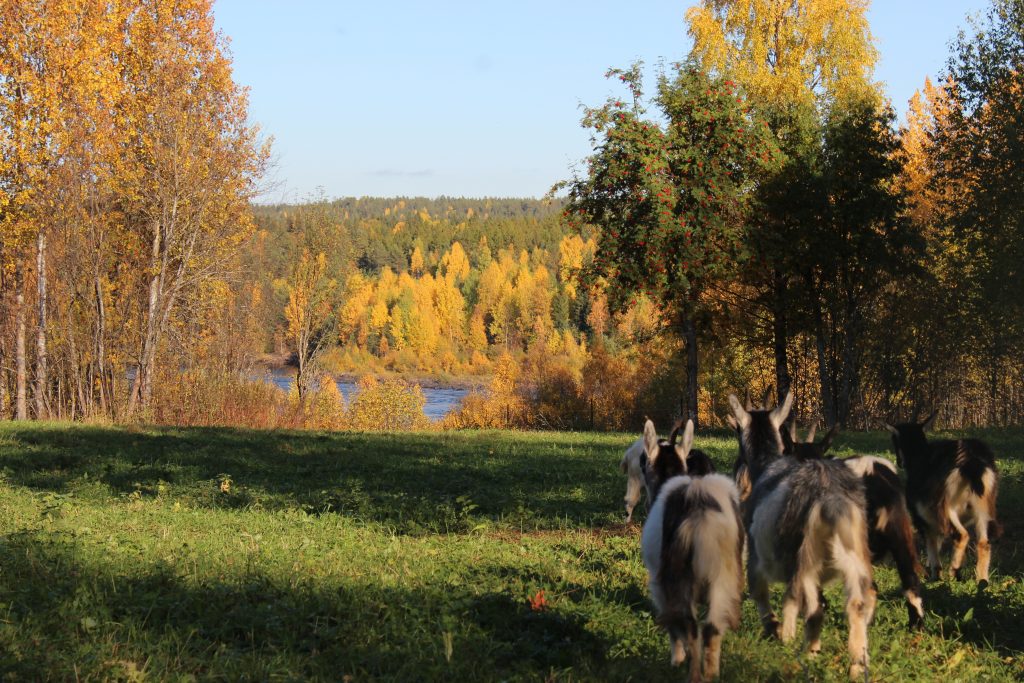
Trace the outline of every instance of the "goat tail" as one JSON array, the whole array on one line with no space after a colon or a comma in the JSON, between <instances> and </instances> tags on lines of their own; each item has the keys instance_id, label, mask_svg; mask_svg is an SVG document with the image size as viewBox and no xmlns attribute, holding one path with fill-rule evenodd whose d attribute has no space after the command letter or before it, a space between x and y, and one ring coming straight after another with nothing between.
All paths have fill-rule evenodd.
<instances>
[{"instance_id":1,"label":"goat tail","mask_svg":"<svg viewBox=\"0 0 1024 683\"><path fill-rule=\"evenodd\" d=\"M741 551L741 525L734 515L724 511L710 513L701 520L701 530L693 539L694 578L702 585L706 586L709 621L719 627L738 628L740 621L740 606L742 597L743 571Z\"/></svg>"},{"instance_id":2,"label":"goat tail","mask_svg":"<svg viewBox=\"0 0 1024 683\"><path fill-rule=\"evenodd\" d=\"M742 562L736 547L740 544L738 520L720 511L709 511L687 519L679 527L664 555L658 579L665 602L658 621L664 625L692 615L695 601L707 600L709 604L709 618L720 627L737 628L740 617L739 607L742 594Z\"/></svg>"}]
</instances>

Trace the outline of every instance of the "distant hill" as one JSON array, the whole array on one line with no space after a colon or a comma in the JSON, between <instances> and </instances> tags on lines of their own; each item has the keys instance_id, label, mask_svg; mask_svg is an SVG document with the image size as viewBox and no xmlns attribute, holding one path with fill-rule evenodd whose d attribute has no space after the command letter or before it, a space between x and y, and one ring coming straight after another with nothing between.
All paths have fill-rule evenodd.
<instances>
[{"instance_id":1,"label":"distant hill","mask_svg":"<svg viewBox=\"0 0 1024 683\"><path fill-rule=\"evenodd\" d=\"M556 254L559 241L567 232L559 220L563 201L516 198L393 197L389 198L364 197L360 198L343 198L312 204L259 205L254 209L258 225L268 232L271 242L292 242L299 227L309 225L307 220L298 221L297 216L303 208L315 206L334 222L339 223L355 262L366 274L377 274L385 265L398 273L408 268L409 256L417 246L426 254L443 252L456 241L461 242L472 258L483 243L492 251L512 246L529 251L539 248Z\"/></svg>"}]
</instances>

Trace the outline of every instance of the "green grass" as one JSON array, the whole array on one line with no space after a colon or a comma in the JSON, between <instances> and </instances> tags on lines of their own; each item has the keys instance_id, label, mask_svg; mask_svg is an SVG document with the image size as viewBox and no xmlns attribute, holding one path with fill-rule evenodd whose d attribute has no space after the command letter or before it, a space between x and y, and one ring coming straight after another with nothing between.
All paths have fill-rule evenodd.
<instances>
[{"instance_id":1,"label":"green grass","mask_svg":"<svg viewBox=\"0 0 1024 683\"><path fill-rule=\"evenodd\" d=\"M679 680L683 673L669 668L667 637L652 623L637 529L621 526L624 480L616 465L632 435L496 432L386 435L253 432L224 429L135 429L0 423L0 676L13 680L436 680ZM1003 468L999 510L1007 535L996 547L992 587L979 597L972 582L926 584L926 632L908 635L896 572L887 566L875 572L881 597L870 635L873 680L1014 680L1024 677L1024 587L1021 582L1022 462L1015 457L1024 443L1021 431L986 432ZM761 640L752 603L744 601L742 629L724 639L723 680L845 680L845 631L838 588L832 588L822 657L810 661L794 646ZM841 435L836 451L884 453L889 439L881 434ZM736 448L725 435L696 439L726 469ZM528 599L544 590L548 609L532 610Z\"/></svg>"}]
</instances>

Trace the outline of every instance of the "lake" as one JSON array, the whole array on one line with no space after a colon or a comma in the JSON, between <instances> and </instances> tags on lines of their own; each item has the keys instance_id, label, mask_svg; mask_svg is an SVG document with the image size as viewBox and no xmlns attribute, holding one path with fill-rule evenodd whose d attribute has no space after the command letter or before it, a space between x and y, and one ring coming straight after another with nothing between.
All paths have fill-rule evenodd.
<instances>
[{"instance_id":1,"label":"lake","mask_svg":"<svg viewBox=\"0 0 1024 683\"><path fill-rule=\"evenodd\" d=\"M432 421L438 421L449 413L458 408L463 398L469 393L469 389L449 388L434 388L420 387L426 400L424 408L425 415ZM295 378L291 374L280 372L273 372L270 376L274 384L286 391L290 390ZM336 384L348 404L352 395L359 390L355 382L338 380Z\"/></svg>"}]
</instances>

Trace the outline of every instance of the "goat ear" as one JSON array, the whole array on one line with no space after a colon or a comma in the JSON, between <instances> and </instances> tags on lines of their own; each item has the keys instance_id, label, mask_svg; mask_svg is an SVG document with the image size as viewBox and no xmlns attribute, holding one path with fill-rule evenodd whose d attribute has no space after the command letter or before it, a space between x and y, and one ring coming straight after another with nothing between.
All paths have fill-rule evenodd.
<instances>
[{"instance_id":1,"label":"goat ear","mask_svg":"<svg viewBox=\"0 0 1024 683\"><path fill-rule=\"evenodd\" d=\"M694 424L692 419L688 419L682 437L682 443L676 446L676 451L684 461L684 463L692 447L694 435Z\"/></svg>"},{"instance_id":2,"label":"goat ear","mask_svg":"<svg viewBox=\"0 0 1024 683\"><path fill-rule=\"evenodd\" d=\"M650 463L653 463L656 459L660 450L659 442L654 424L649 418L644 424L643 441L645 453Z\"/></svg>"},{"instance_id":3,"label":"goat ear","mask_svg":"<svg viewBox=\"0 0 1024 683\"><path fill-rule=\"evenodd\" d=\"M796 420L794 419L789 422L788 434L789 432L790 441L795 443L797 440L797 429Z\"/></svg>"},{"instance_id":4,"label":"goat ear","mask_svg":"<svg viewBox=\"0 0 1024 683\"><path fill-rule=\"evenodd\" d=\"M835 423L826 434L820 445L821 453L824 454L829 448L832 442L839 431L839 425Z\"/></svg>"},{"instance_id":5,"label":"goat ear","mask_svg":"<svg viewBox=\"0 0 1024 683\"><path fill-rule=\"evenodd\" d=\"M792 408L793 396L792 389L787 394L783 404L771 412L770 417L773 425L777 429L783 424L789 415L791 408Z\"/></svg>"},{"instance_id":6,"label":"goat ear","mask_svg":"<svg viewBox=\"0 0 1024 683\"><path fill-rule=\"evenodd\" d=\"M750 422L750 416L740 403L735 394L730 394L728 398L731 407L736 420L740 429L746 429Z\"/></svg>"},{"instance_id":7,"label":"goat ear","mask_svg":"<svg viewBox=\"0 0 1024 683\"><path fill-rule=\"evenodd\" d=\"M811 425L805 441L807 443L814 443L814 439L816 434L817 423L816 422Z\"/></svg>"},{"instance_id":8,"label":"goat ear","mask_svg":"<svg viewBox=\"0 0 1024 683\"><path fill-rule=\"evenodd\" d=\"M932 428L935 419L939 411L936 408L922 424L921 423L922 430L928 430Z\"/></svg>"},{"instance_id":9,"label":"goat ear","mask_svg":"<svg viewBox=\"0 0 1024 683\"><path fill-rule=\"evenodd\" d=\"M730 414L726 416L726 421L733 430L738 430L739 426L736 419L733 415Z\"/></svg>"}]
</instances>

